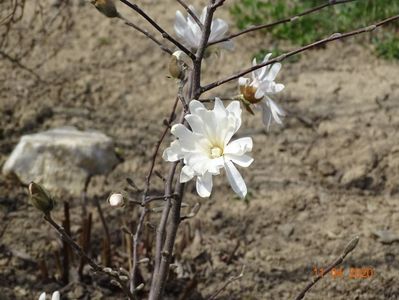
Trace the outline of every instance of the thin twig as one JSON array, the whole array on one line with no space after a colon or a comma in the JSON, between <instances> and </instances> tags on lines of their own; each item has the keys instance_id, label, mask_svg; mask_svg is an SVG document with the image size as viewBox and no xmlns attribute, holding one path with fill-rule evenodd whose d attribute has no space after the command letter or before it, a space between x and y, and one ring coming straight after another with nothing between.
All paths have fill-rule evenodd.
<instances>
[{"instance_id":1,"label":"thin twig","mask_svg":"<svg viewBox=\"0 0 399 300\"><path fill-rule=\"evenodd\" d=\"M141 9L138 5L134 3L130 3L129 1L125 0L119 0L123 3L135 11L150 23L157 31L161 33L162 37L167 40L168 40L176 46L182 51L188 55L191 59L195 59L195 55L189 50L175 39L166 32L163 28Z\"/></svg>"},{"instance_id":2,"label":"thin twig","mask_svg":"<svg viewBox=\"0 0 399 300\"><path fill-rule=\"evenodd\" d=\"M363 33L370 32L374 30L378 27L382 26L399 19L399 15L396 15L369 26L352 31L343 34L337 33L330 36L326 38L307 45L303 47L297 49L286 53L279 56L264 63L258 64L252 67L239 72L224 79L219 80L205 86L200 89L202 93L210 90L225 83L239 78L240 77L253 71L274 63L282 61L292 56L305 51L333 41L342 39Z\"/></svg>"},{"instance_id":3,"label":"thin twig","mask_svg":"<svg viewBox=\"0 0 399 300\"><path fill-rule=\"evenodd\" d=\"M130 291L133 295L135 293L137 277L138 267L138 244L141 231L144 221L145 218L148 212L148 208L144 207L143 206L139 221L137 226L136 231L132 238L133 240L133 250L132 263L132 267L130 277Z\"/></svg>"},{"instance_id":4,"label":"thin twig","mask_svg":"<svg viewBox=\"0 0 399 300\"><path fill-rule=\"evenodd\" d=\"M242 278L244 274L244 272L245 266L243 266L242 270L239 275L232 277L224 283L224 285L220 288L213 294L206 300L212 300L216 299L217 296L224 290L233 282Z\"/></svg>"},{"instance_id":5,"label":"thin twig","mask_svg":"<svg viewBox=\"0 0 399 300\"><path fill-rule=\"evenodd\" d=\"M131 22L127 20L123 19L125 22L125 24L133 28L143 34L155 43L165 52L171 55L173 54L173 51L171 50L160 42L152 35L146 30L143 29Z\"/></svg>"},{"instance_id":6,"label":"thin twig","mask_svg":"<svg viewBox=\"0 0 399 300\"><path fill-rule=\"evenodd\" d=\"M272 27L278 25L291 22L297 21L301 17L321 10L327 7L334 6L340 4L357 1L355 0L329 0L324 4L310 9L291 17L285 18L268 24L264 24L250 27L236 33L232 34L228 36L214 41L209 43L208 46L209 46L230 40L241 35L251 32Z\"/></svg>"},{"instance_id":7,"label":"thin twig","mask_svg":"<svg viewBox=\"0 0 399 300\"><path fill-rule=\"evenodd\" d=\"M146 183L143 195L143 198L146 198L148 194L150 187L150 183L154 168L157 156L161 145L169 129L169 126L166 126L161 136L157 142L152 156L150 168L147 176L146 177ZM175 113L177 108L177 104L179 100L177 96L173 105L172 110L169 116L169 118L167 122L168 124L172 123L175 117Z\"/></svg>"},{"instance_id":8,"label":"thin twig","mask_svg":"<svg viewBox=\"0 0 399 300\"><path fill-rule=\"evenodd\" d=\"M302 300L305 295L315 284L317 282L325 275L327 274L334 268L338 265L342 263L346 256L353 251L356 247L359 241L359 237L357 236L354 238L348 243L343 252L337 259L324 269L323 273L312 279L312 280L300 293L295 299L296 300Z\"/></svg>"},{"instance_id":9,"label":"thin twig","mask_svg":"<svg viewBox=\"0 0 399 300\"><path fill-rule=\"evenodd\" d=\"M126 295L130 299L134 300L134 297L126 287L124 282L119 278L119 275L111 272L106 272L104 268L98 264L82 250L82 249L66 232L66 231L53 220L50 214L47 214L42 218L52 226L71 247L80 257L84 257L88 263L92 268L96 272L100 272L109 276L113 278L119 285L119 286Z\"/></svg>"},{"instance_id":10,"label":"thin twig","mask_svg":"<svg viewBox=\"0 0 399 300\"><path fill-rule=\"evenodd\" d=\"M191 8L182 0L177 0L177 1L187 12L193 19L197 24L200 28L202 32L204 27L203 25Z\"/></svg>"},{"instance_id":11,"label":"thin twig","mask_svg":"<svg viewBox=\"0 0 399 300\"><path fill-rule=\"evenodd\" d=\"M0 56L2 56L6 59L10 61L12 63L16 65L20 68L26 71L35 77L39 82L46 83L35 71L21 63L20 60L16 59L17 58L12 57L8 54L1 50L0 51Z\"/></svg>"},{"instance_id":12,"label":"thin twig","mask_svg":"<svg viewBox=\"0 0 399 300\"><path fill-rule=\"evenodd\" d=\"M96 197L95 202L96 208L97 208L104 231L105 235L105 243L104 248L105 246L104 253L105 255L104 259L105 259L104 263L106 266L110 266L112 262L111 261L111 256L112 258L110 245L111 243L111 239L109 229L106 221L100 204L98 199Z\"/></svg>"}]
</instances>

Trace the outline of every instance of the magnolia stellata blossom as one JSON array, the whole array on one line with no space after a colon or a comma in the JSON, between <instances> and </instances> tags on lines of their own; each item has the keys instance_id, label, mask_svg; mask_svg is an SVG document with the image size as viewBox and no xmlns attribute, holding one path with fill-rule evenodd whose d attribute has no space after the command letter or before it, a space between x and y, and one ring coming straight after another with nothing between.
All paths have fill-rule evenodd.
<instances>
[{"instance_id":1,"label":"magnolia stellata blossom","mask_svg":"<svg viewBox=\"0 0 399 300\"><path fill-rule=\"evenodd\" d=\"M285 116L285 112L280 108L277 105L269 96L270 95L278 93L284 89L284 85L280 83L275 83L275 79L281 68L281 63L274 63L274 64L263 67L252 72L252 80L248 78L240 77L238 81L241 94L244 100L244 105L249 112L253 114L251 106L255 107L262 110L262 119L265 126L270 127L271 122L273 118L277 123L282 124L281 116ZM271 52L264 57L263 63L267 62L272 54ZM255 57L253 61L253 66L258 65Z\"/></svg>"},{"instance_id":2,"label":"magnolia stellata blossom","mask_svg":"<svg viewBox=\"0 0 399 300\"><path fill-rule=\"evenodd\" d=\"M213 110L208 110L201 102L194 100L189 103L190 114L186 114L185 118L191 128L191 131L182 124L176 124L172 127L171 132L177 139L171 143L170 147L166 149L163 154L163 158L170 162L177 161L183 159L184 165L181 171L180 178L180 182L187 182L196 176L196 187L198 194L202 197L209 197L211 193L213 184L212 176L220 174L220 169L225 169L228 180L233 190L243 199L247 193L247 187L241 175L234 164L244 167L248 167L252 163L253 159L245 153L252 151L253 142L250 137L240 138L234 141L230 141L241 125L241 109L238 101L233 101L225 108L221 100L216 98Z\"/></svg>"},{"instance_id":3,"label":"magnolia stellata blossom","mask_svg":"<svg viewBox=\"0 0 399 300\"><path fill-rule=\"evenodd\" d=\"M53 293L52 296L51 300L60 300L60 293L57 291ZM39 300L46 300L46 294L44 291L41 295L40 293Z\"/></svg>"},{"instance_id":4,"label":"magnolia stellata blossom","mask_svg":"<svg viewBox=\"0 0 399 300\"><path fill-rule=\"evenodd\" d=\"M202 35L202 31L200 27L189 14L186 19L179 10L176 13L174 28L176 33L179 38L183 41L184 45L192 50L198 49ZM223 20L219 18L212 19L211 30L208 42L212 42L224 37L228 29L228 24ZM207 10L207 6L203 9L201 14L199 18L194 9L191 5L190 8L198 18L201 23L204 24L206 16ZM233 47L233 43L230 41L220 43L220 46L227 49L231 49Z\"/></svg>"}]
</instances>

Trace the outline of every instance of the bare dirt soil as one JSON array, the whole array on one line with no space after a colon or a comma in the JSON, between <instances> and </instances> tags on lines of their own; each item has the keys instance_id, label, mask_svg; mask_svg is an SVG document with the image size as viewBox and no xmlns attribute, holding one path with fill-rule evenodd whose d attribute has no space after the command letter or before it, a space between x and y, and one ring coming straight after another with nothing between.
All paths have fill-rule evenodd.
<instances>
[{"instance_id":1,"label":"bare dirt soil","mask_svg":"<svg viewBox=\"0 0 399 300\"><path fill-rule=\"evenodd\" d=\"M168 289L168 299L205 299L245 266L244 277L228 286L218 299L293 299L314 275L314 268L322 268L339 256L348 241L356 235L361 236L356 250L343 262L344 275L335 279L328 275L307 294L306 299L399 299L399 63L376 59L367 47L357 45L359 40L355 38L303 54L299 62L284 64L277 80L287 86L276 99L288 113L283 126L273 125L268 132L263 127L259 116L245 115L240 135L252 135L254 140L253 165L242 171L250 193L248 203L237 200L223 175L216 180L212 197L208 199L199 199L191 182L187 187L187 204L200 202L202 206L198 216L182 224L176 250L177 278L171 280ZM167 76L168 57L144 37L119 21L103 18L91 5L75 6L73 17L76 24L70 32L60 34L37 51L26 64L46 58L53 45L62 45L62 50L36 71L46 81L57 80L57 84L38 83L33 76L5 60L0 60L0 165L4 162L22 135L60 126L72 125L82 129L97 129L114 138L117 150L123 160L108 176L99 176L93 179L88 190L89 209L93 214L91 255L100 258L101 241L104 235L94 202L99 198L111 232L114 265L128 267L121 225L134 225L137 217L137 208L109 209L105 200L109 192L118 191L126 186L125 177L132 177L139 186L143 185L152 152L175 98L178 84ZM44 280L38 263L42 258L47 262L50 276L60 277L55 266L54 253L60 246L57 236L28 202L26 187L0 175L0 299L37 299L39 292L60 289L65 299L121 299L122 295L105 280L78 280L72 271L71 283L64 287L56 280ZM249 65L253 54L257 49L267 47L270 41L260 33L247 38L236 38L234 52L223 52L220 57L212 57L206 62L203 82L210 82ZM141 5L164 26L171 31L177 4L173 1L146 1ZM68 201L71 206L71 230L75 238L79 237L81 208L79 199L58 195L59 202ZM349 272L353 267L373 269L374 274L368 279L350 279ZM236 95L237 89L235 82L212 91L207 97ZM121 7L126 17L143 24L133 13ZM59 222L62 218L62 205L58 205L53 216ZM168 165L159 159L156 168L162 173ZM145 231L148 241L154 237L149 226ZM228 3L221 15L233 23L227 12ZM155 187L162 188L162 180L154 178ZM148 221L155 223L158 216L153 214ZM142 274L147 277L147 267L142 266ZM161 151L169 144L168 140L162 145Z\"/></svg>"}]
</instances>

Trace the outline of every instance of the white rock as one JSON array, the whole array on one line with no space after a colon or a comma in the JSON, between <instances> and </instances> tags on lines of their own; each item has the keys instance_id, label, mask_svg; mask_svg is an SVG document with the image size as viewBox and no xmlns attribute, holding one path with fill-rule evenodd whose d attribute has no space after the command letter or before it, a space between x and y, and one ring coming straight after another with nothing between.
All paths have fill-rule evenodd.
<instances>
[{"instance_id":1,"label":"white rock","mask_svg":"<svg viewBox=\"0 0 399 300\"><path fill-rule=\"evenodd\" d=\"M32 181L42 184L51 191L67 192L71 195L79 195L84 189L85 180L91 175L107 174L119 162L114 151L112 139L102 133L95 131L80 131L73 127L63 127L21 137L20 141L3 167L3 175L13 174L17 176L21 182L27 184Z\"/></svg>"}]
</instances>

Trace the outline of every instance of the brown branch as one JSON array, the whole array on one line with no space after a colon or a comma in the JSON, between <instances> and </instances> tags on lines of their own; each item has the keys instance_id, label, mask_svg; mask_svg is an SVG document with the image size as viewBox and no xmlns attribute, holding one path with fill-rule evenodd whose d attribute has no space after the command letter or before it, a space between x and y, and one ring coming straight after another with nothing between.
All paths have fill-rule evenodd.
<instances>
[{"instance_id":1,"label":"brown branch","mask_svg":"<svg viewBox=\"0 0 399 300\"><path fill-rule=\"evenodd\" d=\"M342 263L346 256L353 251L356 247L359 241L359 237L357 236L354 238L348 243L343 252L337 259L324 269L323 273L312 279L312 280L300 293L295 299L296 300L302 300L305 295L324 275L328 274L331 270L337 266Z\"/></svg>"},{"instance_id":2,"label":"brown branch","mask_svg":"<svg viewBox=\"0 0 399 300\"><path fill-rule=\"evenodd\" d=\"M44 220L50 224L61 236L79 256L85 258L87 262L92 268L95 272L99 272L107 275L113 278L117 282L119 286L129 299L135 299L133 295L130 292L128 288L126 288L125 283L122 281L117 273L113 271L110 272L109 268L105 268L96 263L92 258L88 256L78 244L67 234L65 230L54 221L49 213L44 215Z\"/></svg>"},{"instance_id":3,"label":"brown branch","mask_svg":"<svg viewBox=\"0 0 399 300\"><path fill-rule=\"evenodd\" d=\"M293 22L299 19L300 17L317 12L327 7L334 6L340 4L357 1L355 0L329 0L324 4L310 9L291 17L286 18L276 21L272 23L253 26L228 36L214 41L208 44L208 46L227 41L247 33L255 31L272 27L278 25L286 23Z\"/></svg>"},{"instance_id":4,"label":"brown branch","mask_svg":"<svg viewBox=\"0 0 399 300\"><path fill-rule=\"evenodd\" d=\"M171 36L159 25L148 15L136 4L134 3L130 3L129 1L125 0L119 0L123 3L135 11L150 23L157 31L161 33L161 34L164 39L168 40L176 46L182 51L187 54L190 58L194 60L195 59L195 55L189 50L175 39Z\"/></svg>"},{"instance_id":5,"label":"brown branch","mask_svg":"<svg viewBox=\"0 0 399 300\"><path fill-rule=\"evenodd\" d=\"M239 72L224 79L219 80L205 86L200 89L202 93L210 90L225 83L239 78L240 77L253 71L274 63L283 61L289 57L316 47L333 41L342 39L363 33L372 31L379 27L399 19L399 15L397 15L381 21L375 24L342 34L338 33L334 34L329 37L315 42L294 50L281 55L264 63L258 64L257 65Z\"/></svg>"},{"instance_id":6,"label":"brown branch","mask_svg":"<svg viewBox=\"0 0 399 300\"><path fill-rule=\"evenodd\" d=\"M165 52L171 55L173 54L173 51L169 49L169 48L165 46L160 42L152 35L146 30L143 29L131 22L123 18L122 18L125 22L125 24L133 28L146 36L155 43Z\"/></svg>"},{"instance_id":7,"label":"brown branch","mask_svg":"<svg viewBox=\"0 0 399 300\"><path fill-rule=\"evenodd\" d=\"M177 1L186 11L194 20L200 28L202 32L204 27L203 25L200 20L199 20L197 16L183 0L177 0Z\"/></svg>"}]
</instances>

